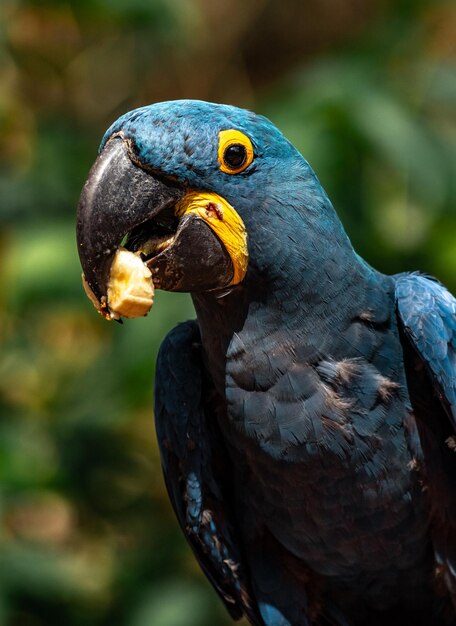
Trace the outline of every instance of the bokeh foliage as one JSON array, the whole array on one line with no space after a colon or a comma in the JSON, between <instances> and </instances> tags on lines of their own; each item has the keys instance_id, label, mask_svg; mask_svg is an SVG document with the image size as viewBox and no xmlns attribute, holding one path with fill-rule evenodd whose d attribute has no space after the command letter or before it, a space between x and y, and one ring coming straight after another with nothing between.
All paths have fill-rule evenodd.
<instances>
[{"instance_id":1,"label":"bokeh foliage","mask_svg":"<svg viewBox=\"0 0 456 626\"><path fill-rule=\"evenodd\" d=\"M202 577L176 526L164 491L152 423L154 361L161 338L177 321L193 315L188 297L160 293L151 316L121 325L104 323L82 293L74 236L74 213L79 194L104 129L123 111L156 100L187 97L234 103L267 114L303 152L321 178L360 254L386 273L418 268L435 274L456 292L456 229L455 68L456 12L453 2L408 1L262 0L223 2L207 0L2 0L0 11L0 399L0 626L206 626L230 623L214 594Z\"/></svg>"}]
</instances>

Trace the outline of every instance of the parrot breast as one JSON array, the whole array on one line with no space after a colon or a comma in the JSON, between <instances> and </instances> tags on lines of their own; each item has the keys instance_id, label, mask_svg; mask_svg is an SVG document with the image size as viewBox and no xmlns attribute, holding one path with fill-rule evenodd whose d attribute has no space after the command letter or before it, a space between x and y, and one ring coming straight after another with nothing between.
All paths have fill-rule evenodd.
<instances>
[{"instance_id":1,"label":"parrot breast","mask_svg":"<svg viewBox=\"0 0 456 626\"><path fill-rule=\"evenodd\" d=\"M298 559L315 573L328 578L339 590L347 587L344 601L371 605L383 597L392 580L391 602L425 585L430 565L426 536L429 524L428 508L423 495L416 463L420 448L410 408L398 331L393 323L394 307L386 283L382 308L363 299L351 299L346 311L339 310L338 329L333 315L313 317L311 312L297 320L260 303L249 303L241 327L224 340L220 328L233 325L219 315L215 333L205 321L208 311L196 300L207 355L215 355L215 363L225 363L218 391L225 396L226 410L218 419L231 456L238 504L244 536L267 532L277 541L284 553L283 559ZM224 360L217 351L227 351Z\"/></svg>"}]
</instances>

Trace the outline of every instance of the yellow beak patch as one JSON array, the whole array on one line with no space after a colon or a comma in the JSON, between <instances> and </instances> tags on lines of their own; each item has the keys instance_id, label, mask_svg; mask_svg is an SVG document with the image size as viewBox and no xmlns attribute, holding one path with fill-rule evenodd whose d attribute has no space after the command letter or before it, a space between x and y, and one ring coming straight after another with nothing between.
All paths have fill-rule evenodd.
<instances>
[{"instance_id":1,"label":"yellow beak patch","mask_svg":"<svg viewBox=\"0 0 456 626\"><path fill-rule=\"evenodd\" d=\"M241 218L234 208L222 197L215 193L190 191L178 203L176 209L176 216L181 217L185 214L195 214L204 220L222 242L232 261L234 270L233 277L230 285L235 285L242 281L246 273L248 264L247 231Z\"/></svg>"}]
</instances>

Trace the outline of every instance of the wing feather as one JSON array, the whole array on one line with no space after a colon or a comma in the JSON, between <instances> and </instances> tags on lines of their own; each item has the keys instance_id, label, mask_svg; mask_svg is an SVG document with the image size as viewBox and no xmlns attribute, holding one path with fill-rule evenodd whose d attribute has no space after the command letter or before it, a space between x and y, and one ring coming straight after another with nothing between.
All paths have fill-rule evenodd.
<instances>
[{"instance_id":1,"label":"wing feather","mask_svg":"<svg viewBox=\"0 0 456 626\"><path fill-rule=\"evenodd\" d=\"M456 431L456 300L441 283L430 277L419 274L399 275L396 284L396 297L398 314L405 334L421 358L428 371L435 388Z\"/></svg>"},{"instance_id":2,"label":"wing feather","mask_svg":"<svg viewBox=\"0 0 456 626\"><path fill-rule=\"evenodd\" d=\"M155 420L163 470L168 493L180 525L204 572L223 600L232 617L238 620L245 614L254 626L264 625L252 598L235 521L222 485L222 474L229 477L230 465L223 455L223 447L215 427L215 416L206 416L207 399L213 392L204 376L199 331L196 322L188 322L178 326L168 334L161 347L157 362L155 392Z\"/></svg>"},{"instance_id":3,"label":"wing feather","mask_svg":"<svg viewBox=\"0 0 456 626\"><path fill-rule=\"evenodd\" d=\"M436 582L440 579L448 590L456 607L456 458L451 447L456 429L456 300L441 283L431 277L419 274L398 275L396 283L396 296L398 319L408 344L404 344L404 355L408 376L411 398L415 413L423 451L424 471L423 479L432 506L432 538L436 563ZM412 353L408 349L408 345L412 348Z\"/></svg>"}]
</instances>

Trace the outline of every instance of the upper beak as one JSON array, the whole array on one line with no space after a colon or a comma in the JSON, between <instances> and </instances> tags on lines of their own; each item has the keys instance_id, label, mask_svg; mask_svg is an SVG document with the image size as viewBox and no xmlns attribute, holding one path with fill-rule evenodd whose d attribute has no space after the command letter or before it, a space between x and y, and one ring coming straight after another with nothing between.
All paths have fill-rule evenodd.
<instances>
[{"instance_id":1,"label":"upper beak","mask_svg":"<svg viewBox=\"0 0 456 626\"><path fill-rule=\"evenodd\" d=\"M81 194L77 216L77 239L79 255L86 280L99 302L106 294L111 264L116 251L127 233L137 226L156 215L165 208L176 203L184 195L182 190L164 183L133 164L127 153L127 145L121 137L114 137L107 144L96 160L90 172Z\"/></svg>"},{"instance_id":2,"label":"upper beak","mask_svg":"<svg viewBox=\"0 0 456 626\"><path fill-rule=\"evenodd\" d=\"M177 208L188 192L183 188L159 178L134 163L131 157L131 147L120 134L109 140L92 167L80 197L77 220L77 238L79 255L86 280L101 310L107 311L107 295L110 270L115 253L121 244L140 255L151 271L155 286L166 290L197 291L227 286L232 281L234 272L231 258L222 242L205 220L195 212L185 212Z\"/></svg>"}]
</instances>

